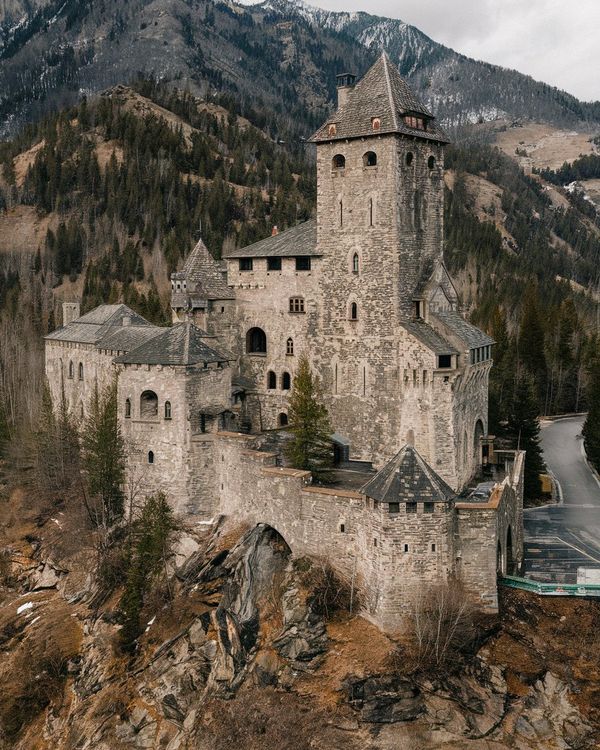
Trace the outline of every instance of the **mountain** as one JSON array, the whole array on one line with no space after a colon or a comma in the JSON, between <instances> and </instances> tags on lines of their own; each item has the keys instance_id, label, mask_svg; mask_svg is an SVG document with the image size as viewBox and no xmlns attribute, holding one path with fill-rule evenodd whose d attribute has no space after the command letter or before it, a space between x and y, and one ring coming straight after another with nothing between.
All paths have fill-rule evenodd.
<instances>
[{"instance_id":1,"label":"mountain","mask_svg":"<svg viewBox=\"0 0 600 750\"><path fill-rule=\"evenodd\" d=\"M254 7L209 0L4 0L0 15L0 133L9 134L41 114L118 83L129 83L139 72L186 87L197 94L226 89L269 107L308 134L334 100L335 74L347 70L360 74L371 64L379 49L385 48L412 85L446 124L454 125L497 117L541 119L561 125L597 127L600 122L600 103L582 103L570 95L514 71L470 59L438 43L404 22L363 13L330 12L288 0L270 0Z\"/></svg>"}]
</instances>

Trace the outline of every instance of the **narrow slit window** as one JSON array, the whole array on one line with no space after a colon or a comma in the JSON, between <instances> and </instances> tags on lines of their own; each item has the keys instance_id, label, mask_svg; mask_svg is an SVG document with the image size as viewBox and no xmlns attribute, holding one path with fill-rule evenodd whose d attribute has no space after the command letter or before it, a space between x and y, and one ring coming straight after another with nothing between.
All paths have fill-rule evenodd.
<instances>
[{"instance_id":1,"label":"narrow slit window","mask_svg":"<svg viewBox=\"0 0 600 750\"><path fill-rule=\"evenodd\" d=\"M153 451L149 451L148 454L148 463L150 464L154 464L154 459L155 459Z\"/></svg>"},{"instance_id":2,"label":"narrow slit window","mask_svg":"<svg viewBox=\"0 0 600 750\"><path fill-rule=\"evenodd\" d=\"M358 253L353 254L352 269L354 274L358 274L359 272L359 257Z\"/></svg>"},{"instance_id":3,"label":"narrow slit window","mask_svg":"<svg viewBox=\"0 0 600 750\"><path fill-rule=\"evenodd\" d=\"M373 225L373 200L371 197L369 200L369 226L372 227Z\"/></svg>"},{"instance_id":4,"label":"narrow slit window","mask_svg":"<svg viewBox=\"0 0 600 750\"><path fill-rule=\"evenodd\" d=\"M125 402L125 415L124 413L125 418L130 418L131 416L131 401L128 397Z\"/></svg>"},{"instance_id":5,"label":"narrow slit window","mask_svg":"<svg viewBox=\"0 0 600 750\"><path fill-rule=\"evenodd\" d=\"M358 307L356 302L352 302L350 306L350 319L354 321L359 319L358 318Z\"/></svg>"}]
</instances>

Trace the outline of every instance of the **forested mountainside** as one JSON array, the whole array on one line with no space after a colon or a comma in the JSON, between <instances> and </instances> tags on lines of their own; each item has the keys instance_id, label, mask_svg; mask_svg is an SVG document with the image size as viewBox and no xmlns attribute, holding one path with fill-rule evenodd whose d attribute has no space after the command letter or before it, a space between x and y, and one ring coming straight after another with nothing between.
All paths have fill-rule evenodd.
<instances>
[{"instance_id":1,"label":"forested mountainside","mask_svg":"<svg viewBox=\"0 0 600 750\"><path fill-rule=\"evenodd\" d=\"M306 219L315 208L314 148L296 140L283 121L277 127L277 141L268 133L277 114L247 107L232 95L208 102L152 81L139 80L135 89L119 87L30 126L0 149L0 297L2 309L0 332L3 413L10 429L35 411L30 398L38 391L41 368L28 365L23 379L23 361L39 357L40 337L57 324L58 301L81 297L84 311L102 302L124 301L155 322L169 322L169 273L176 268L201 234L217 258L225 247L241 246ZM596 208L579 194L524 174L513 160L488 145L450 146L447 153L446 260L457 281L467 313L496 338L492 416L498 423L508 421L514 402L514 373L523 366L530 373L533 408L544 414L584 407L586 375L597 341L595 337L600 247L600 219Z\"/></svg>"},{"instance_id":2,"label":"forested mountainside","mask_svg":"<svg viewBox=\"0 0 600 750\"><path fill-rule=\"evenodd\" d=\"M359 13L334 13L287 0L269 0L261 5L247 6L210 0L103 0L95 3L84 0L12 0L0 7L0 133L15 133L21 125L47 111L74 103L83 91L89 95L116 84L129 82L141 71L202 95L215 90L228 90L287 116L289 122L297 122L301 134L307 135L334 100L335 74L349 70L360 75L371 63L379 50L385 48L402 72L441 119L452 125L498 117L543 119L557 124L600 123L600 103L586 104L567 94L514 71L470 59L431 40L416 28L400 21Z\"/></svg>"}]
</instances>

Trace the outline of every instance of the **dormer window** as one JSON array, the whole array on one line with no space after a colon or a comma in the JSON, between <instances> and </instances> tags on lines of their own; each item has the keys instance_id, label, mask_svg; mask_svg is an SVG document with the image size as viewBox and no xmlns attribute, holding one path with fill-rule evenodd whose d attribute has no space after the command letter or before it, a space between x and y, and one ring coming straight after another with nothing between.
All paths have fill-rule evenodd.
<instances>
[{"instance_id":1,"label":"dormer window","mask_svg":"<svg viewBox=\"0 0 600 750\"><path fill-rule=\"evenodd\" d=\"M452 355L448 354L444 354L442 355L438 355L438 369L452 369Z\"/></svg>"},{"instance_id":2,"label":"dormer window","mask_svg":"<svg viewBox=\"0 0 600 750\"><path fill-rule=\"evenodd\" d=\"M381 126L381 122L380 117L372 117L371 119L372 127L372 131L376 131L380 130Z\"/></svg>"},{"instance_id":3,"label":"dormer window","mask_svg":"<svg viewBox=\"0 0 600 750\"><path fill-rule=\"evenodd\" d=\"M328 126L328 135L331 136L335 136L337 131L337 127L335 123L330 123Z\"/></svg>"},{"instance_id":4,"label":"dormer window","mask_svg":"<svg viewBox=\"0 0 600 750\"><path fill-rule=\"evenodd\" d=\"M404 122L407 126L411 128L425 131L427 123L426 119L422 117L411 115L405 115L403 118Z\"/></svg>"}]
</instances>

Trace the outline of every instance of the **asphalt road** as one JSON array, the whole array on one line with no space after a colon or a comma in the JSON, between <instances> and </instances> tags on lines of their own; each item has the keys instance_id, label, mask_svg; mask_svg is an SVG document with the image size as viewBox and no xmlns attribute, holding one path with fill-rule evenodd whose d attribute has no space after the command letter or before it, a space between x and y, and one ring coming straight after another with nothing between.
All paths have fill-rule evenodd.
<instances>
[{"instance_id":1,"label":"asphalt road","mask_svg":"<svg viewBox=\"0 0 600 750\"><path fill-rule=\"evenodd\" d=\"M581 429L584 421L583 417L574 417L542 423L541 438L545 461L560 489L560 504L525 510L524 572L526 576L544 581L567 583L576 583L578 567L600 568L600 484L586 462L582 446Z\"/></svg>"}]
</instances>

